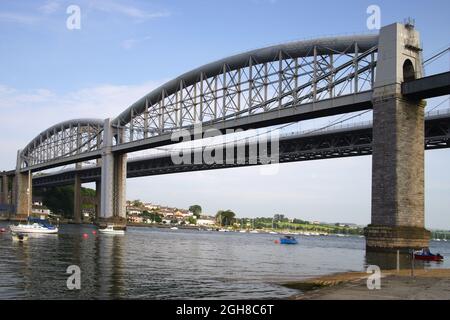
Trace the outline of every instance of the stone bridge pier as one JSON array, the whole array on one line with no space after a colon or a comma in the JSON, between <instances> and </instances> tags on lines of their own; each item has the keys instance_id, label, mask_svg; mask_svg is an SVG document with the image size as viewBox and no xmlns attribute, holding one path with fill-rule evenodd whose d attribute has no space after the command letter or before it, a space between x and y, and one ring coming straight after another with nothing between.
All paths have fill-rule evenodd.
<instances>
[{"instance_id":1,"label":"stone bridge pier","mask_svg":"<svg viewBox=\"0 0 450 320\"><path fill-rule=\"evenodd\" d=\"M106 119L104 126L103 148L101 161L102 165L101 170L100 195L100 215L97 222L101 227L109 223L113 223L119 228L126 228L126 169L127 158L126 154L113 154L112 149L113 140L117 141L123 133L123 131L112 127L110 119Z\"/></svg>"},{"instance_id":2,"label":"stone bridge pier","mask_svg":"<svg viewBox=\"0 0 450 320\"><path fill-rule=\"evenodd\" d=\"M82 223L82 203L81 184L81 180L79 174L75 174L74 191L74 222L78 224ZM78 168L78 163L77 166Z\"/></svg>"},{"instance_id":3,"label":"stone bridge pier","mask_svg":"<svg viewBox=\"0 0 450 320\"><path fill-rule=\"evenodd\" d=\"M8 204L9 200L9 189L8 176L4 173L3 172L0 176L0 204L4 205Z\"/></svg>"},{"instance_id":4,"label":"stone bridge pier","mask_svg":"<svg viewBox=\"0 0 450 320\"><path fill-rule=\"evenodd\" d=\"M372 211L371 224L365 229L366 243L367 250L380 251L408 251L413 248L421 248L429 245L430 232L424 228L424 112L425 102L421 100L410 100L401 95L401 82L411 80L422 77L422 63L419 34L412 25L392 24L381 29L379 39L379 46L376 78L373 93L373 144L372 167Z\"/></svg>"},{"instance_id":5,"label":"stone bridge pier","mask_svg":"<svg viewBox=\"0 0 450 320\"><path fill-rule=\"evenodd\" d=\"M30 171L22 172L20 170L22 162L20 151L18 151L17 156L17 162L16 171L13 183L13 202L15 206L16 215L15 218L18 219L27 219L28 214L31 214L32 200L32 174Z\"/></svg>"}]
</instances>

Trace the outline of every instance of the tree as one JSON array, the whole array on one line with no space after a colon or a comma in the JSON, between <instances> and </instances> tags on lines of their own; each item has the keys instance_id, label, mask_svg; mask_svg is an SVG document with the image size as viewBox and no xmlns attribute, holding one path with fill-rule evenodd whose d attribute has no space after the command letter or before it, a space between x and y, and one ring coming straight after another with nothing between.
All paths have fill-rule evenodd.
<instances>
[{"instance_id":1,"label":"tree","mask_svg":"<svg viewBox=\"0 0 450 320\"><path fill-rule=\"evenodd\" d=\"M154 222L159 223L162 221L161 216L156 213L153 211L150 212L146 210L145 209L142 213L142 216L148 219L149 219Z\"/></svg>"},{"instance_id":2,"label":"tree","mask_svg":"<svg viewBox=\"0 0 450 320\"><path fill-rule=\"evenodd\" d=\"M138 207L139 208L143 206L143 203L139 200L134 200L132 203L132 204L134 207Z\"/></svg>"},{"instance_id":3,"label":"tree","mask_svg":"<svg viewBox=\"0 0 450 320\"><path fill-rule=\"evenodd\" d=\"M42 196L43 200L43 204L50 209L53 213L62 215L66 217L73 217L74 199L74 186L65 186L63 187L53 187L47 188L43 190L36 190L35 195Z\"/></svg>"},{"instance_id":4,"label":"tree","mask_svg":"<svg viewBox=\"0 0 450 320\"><path fill-rule=\"evenodd\" d=\"M199 218L202 212L202 207L199 205L193 205L189 207L189 211L190 211L198 218Z\"/></svg>"},{"instance_id":5,"label":"tree","mask_svg":"<svg viewBox=\"0 0 450 320\"><path fill-rule=\"evenodd\" d=\"M189 224L192 224L193 225L197 224L197 220L194 216L190 216L188 219Z\"/></svg>"},{"instance_id":6,"label":"tree","mask_svg":"<svg viewBox=\"0 0 450 320\"><path fill-rule=\"evenodd\" d=\"M231 210L219 210L216 215L216 220L223 226L229 226L233 224L235 219L235 213Z\"/></svg>"}]
</instances>

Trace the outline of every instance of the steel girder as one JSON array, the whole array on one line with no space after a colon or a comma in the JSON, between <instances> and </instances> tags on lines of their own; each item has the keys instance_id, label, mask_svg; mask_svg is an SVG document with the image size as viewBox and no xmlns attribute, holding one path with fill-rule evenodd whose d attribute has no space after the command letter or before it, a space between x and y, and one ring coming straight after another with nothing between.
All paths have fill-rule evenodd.
<instances>
[{"instance_id":1,"label":"steel girder","mask_svg":"<svg viewBox=\"0 0 450 320\"><path fill-rule=\"evenodd\" d=\"M21 169L38 165L44 164L51 161L67 158L100 150L103 143L103 128L104 120L96 119L75 119L57 124L43 131L30 142L20 153L21 162L20 167Z\"/></svg>"},{"instance_id":2,"label":"steel girder","mask_svg":"<svg viewBox=\"0 0 450 320\"><path fill-rule=\"evenodd\" d=\"M280 137L279 145L279 162L284 163L300 161L320 160L336 158L368 155L372 154L372 126L369 122L348 127L306 134L293 134ZM260 160L252 164L247 156L243 164L184 164L178 165L174 164L169 154L154 156L149 158L129 160L127 164L127 177L135 177L185 172L257 165L261 164ZM425 135L424 146L426 150L450 148L450 110L440 110L428 115L425 124ZM33 187L39 187L72 184L76 172L83 182L99 181L100 177L100 167L90 167L81 169L63 171L46 175L35 175L33 179ZM248 156L248 143L245 150Z\"/></svg>"},{"instance_id":3,"label":"steel girder","mask_svg":"<svg viewBox=\"0 0 450 320\"><path fill-rule=\"evenodd\" d=\"M374 80L378 40L378 35L342 37L305 41L298 41L256 50L227 58L190 71L156 89L131 106L112 121L113 125L124 130L124 136L115 143L122 144L145 139L185 128L191 128L195 123L212 124L219 123L229 119L242 118L253 114L266 112L309 103L364 91L371 90Z\"/></svg>"},{"instance_id":4,"label":"steel girder","mask_svg":"<svg viewBox=\"0 0 450 320\"><path fill-rule=\"evenodd\" d=\"M199 122L215 127L230 119L242 119L247 116L314 103L322 100L371 91L374 81L378 41L378 35L365 35L327 38L304 41L296 41L246 52L211 63L184 74L148 94L123 112L112 121L115 132L119 132L112 143L117 146L136 141L144 141L149 138L169 133L179 129L188 128ZM98 157L103 143L103 120L91 119L68 120L42 132L25 147L21 153L19 166L21 170L39 170Z\"/></svg>"}]
</instances>

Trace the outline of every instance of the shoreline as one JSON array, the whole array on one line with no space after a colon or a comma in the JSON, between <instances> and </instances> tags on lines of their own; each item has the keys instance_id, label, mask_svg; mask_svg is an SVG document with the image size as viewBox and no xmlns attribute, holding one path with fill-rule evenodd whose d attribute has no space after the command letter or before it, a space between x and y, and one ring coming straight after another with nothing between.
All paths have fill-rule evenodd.
<instances>
[{"instance_id":1,"label":"shoreline","mask_svg":"<svg viewBox=\"0 0 450 320\"><path fill-rule=\"evenodd\" d=\"M396 270L387 270L381 272L381 288L372 290L367 289L367 279L371 274L363 272L347 272L331 274L308 279L301 281L294 281L280 284L288 288L299 290L301 292L288 298L290 300L431 300L450 300L450 269L415 269L413 278L410 269L404 269L399 272Z\"/></svg>"}]
</instances>

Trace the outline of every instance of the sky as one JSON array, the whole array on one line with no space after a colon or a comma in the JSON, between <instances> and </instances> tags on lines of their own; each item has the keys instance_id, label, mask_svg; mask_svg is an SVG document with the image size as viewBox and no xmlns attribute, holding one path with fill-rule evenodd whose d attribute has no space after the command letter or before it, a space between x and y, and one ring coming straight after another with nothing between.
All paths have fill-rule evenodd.
<instances>
[{"instance_id":1,"label":"sky","mask_svg":"<svg viewBox=\"0 0 450 320\"><path fill-rule=\"evenodd\" d=\"M381 25L404 21L408 16L414 18L422 39L425 59L450 44L449 1L355 1L321 1L320 6L314 1L265 0L213 1L158 1L82 0L18 1L0 0L0 170L10 170L15 167L16 153L40 132L58 122L74 118L111 118L159 85L193 68L236 53L287 41L324 36L367 33L367 6L375 4L381 8ZM282 164L277 175L263 176L259 168L242 168L127 179L127 198L185 208L199 203L206 213L212 214L221 209L232 209L240 217L272 216L277 213L293 218L332 222L370 223L371 173L371 156ZM450 173L447 169L450 150L426 151L425 166L426 227L450 229ZM69 30L66 25L69 5L77 5L81 11L80 29ZM450 69L450 59L448 55L428 66L425 73L430 74ZM444 97L427 101L429 109L448 98ZM445 102L438 108L450 108L450 102Z\"/></svg>"}]
</instances>

